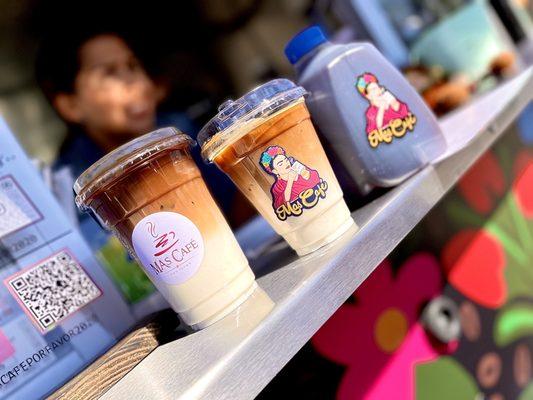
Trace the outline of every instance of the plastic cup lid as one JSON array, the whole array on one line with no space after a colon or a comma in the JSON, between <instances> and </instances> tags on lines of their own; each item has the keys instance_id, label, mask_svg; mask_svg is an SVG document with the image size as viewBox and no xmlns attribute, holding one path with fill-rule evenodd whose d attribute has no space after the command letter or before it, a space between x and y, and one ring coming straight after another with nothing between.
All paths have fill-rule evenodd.
<instances>
[{"instance_id":1,"label":"plastic cup lid","mask_svg":"<svg viewBox=\"0 0 533 400\"><path fill-rule=\"evenodd\" d=\"M87 207L87 201L95 192L103 187L108 185L136 166L140 163L145 162L163 151L174 148L194 145L194 141L187 135L172 127L167 127L150 132L123 145L108 154L95 163L80 175L74 184L73 188L76 195L75 201L78 207L81 211L86 211Z\"/></svg>"},{"instance_id":2,"label":"plastic cup lid","mask_svg":"<svg viewBox=\"0 0 533 400\"><path fill-rule=\"evenodd\" d=\"M275 79L256 88L236 100L229 100L221 104L218 109L219 113L204 126L198 135L198 141L201 147L204 160L210 162L223 149L263 122L268 117L297 101L306 94L305 89L286 79ZM237 129L246 125L246 129Z\"/></svg>"}]
</instances>

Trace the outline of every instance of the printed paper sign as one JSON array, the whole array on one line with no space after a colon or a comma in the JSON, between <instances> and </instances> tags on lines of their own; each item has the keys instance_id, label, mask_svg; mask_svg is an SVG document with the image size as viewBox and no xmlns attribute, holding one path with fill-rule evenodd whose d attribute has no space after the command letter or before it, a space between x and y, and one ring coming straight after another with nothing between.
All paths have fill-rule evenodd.
<instances>
[{"instance_id":1,"label":"printed paper sign","mask_svg":"<svg viewBox=\"0 0 533 400\"><path fill-rule=\"evenodd\" d=\"M0 238L4 237L12 233L28 226L42 219L42 217L31 201L12 177L8 175L0 178Z\"/></svg>"},{"instance_id":2,"label":"printed paper sign","mask_svg":"<svg viewBox=\"0 0 533 400\"><path fill-rule=\"evenodd\" d=\"M13 346L9 340L2 331L1 329L0 332L0 363L2 363L7 359L11 357L15 352L15 350Z\"/></svg>"},{"instance_id":3,"label":"printed paper sign","mask_svg":"<svg viewBox=\"0 0 533 400\"><path fill-rule=\"evenodd\" d=\"M100 290L85 271L67 251L64 250L43 261L6 279L5 283L13 295L41 332L45 332L55 327L58 323L82 308L102 294Z\"/></svg>"},{"instance_id":4,"label":"printed paper sign","mask_svg":"<svg viewBox=\"0 0 533 400\"><path fill-rule=\"evenodd\" d=\"M11 397L8 395L22 387L34 377L51 371L49 368L57 362L57 356L52 352L44 351L48 345L47 340L36 331L31 325L30 321L21 315L12 319L1 328L0 337L0 354L6 344L9 349L7 354L11 354L3 361L0 355L0 398L29 398L16 394ZM50 373L50 380L56 379L57 375ZM23 369L21 363L26 366Z\"/></svg>"}]
</instances>

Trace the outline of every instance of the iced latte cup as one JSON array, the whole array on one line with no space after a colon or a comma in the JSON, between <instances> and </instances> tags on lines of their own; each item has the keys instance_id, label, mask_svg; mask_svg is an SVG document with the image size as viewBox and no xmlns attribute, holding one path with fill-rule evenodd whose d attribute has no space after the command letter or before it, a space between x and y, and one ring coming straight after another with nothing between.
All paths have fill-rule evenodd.
<instances>
[{"instance_id":1,"label":"iced latte cup","mask_svg":"<svg viewBox=\"0 0 533 400\"><path fill-rule=\"evenodd\" d=\"M199 139L204 159L215 164L228 175L262 215L299 255L307 254L333 241L355 224L343 198L343 194L315 131L304 101L304 89L285 79L277 79L258 87L236 101L229 101L221 105L219 112L200 132Z\"/></svg>"},{"instance_id":2,"label":"iced latte cup","mask_svg":"<svg viewBox=\"0 0 533 400\"><path fill-rule=\"evenodd\" d=\"M104 226L112 231L138 260L151 280L186 324L195 329L201 329L222 318L246 300L257 287L253 273L231 230L211 196L189 152L192 139L170 127L152 132L124 145L101 159L81 175L75 183L76 203L81 210L91 212Z\"/></svg>"}]
</instances>

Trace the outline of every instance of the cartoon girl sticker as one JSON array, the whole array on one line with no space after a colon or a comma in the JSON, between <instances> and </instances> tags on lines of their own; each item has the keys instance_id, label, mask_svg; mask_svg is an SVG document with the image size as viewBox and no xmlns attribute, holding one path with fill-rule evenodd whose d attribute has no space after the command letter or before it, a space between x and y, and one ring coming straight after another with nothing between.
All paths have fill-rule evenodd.
<instances>
[{"instance_id":1,"label":"cartoon girl sticker","mask_svg":"<svg viewBox=\"0 0 533 400\"><path fill-rule=\"evenodd\" d=\"M271 188L273 207L279 218L283 220L290 215L300 215L303 208L311 208L317 203L319 198L325 197L325 193L327 186L326 182L321 179L317 171L308 167L291 157L287 156L285 150L279 146L269 146L261 155L260 160L260 164L267 173L274 176L275 180Z\"/></svg>"},{"instance_id":2,"label":"cartoon girl sticker","mask_svg":"<svg viewBox=\"0 0 533 400\"><path fill-rule=\"evenodd\" d=\"M372 147L376 147L382 141L388 142L392 141L392 135L399 137L403 136L407 130L413 130L416 119L412 114L407 104L399 100L388 90L384 87L380 85L375 75L368 73L364 73L357 78L356 86L358 91L370 104L366 111L366 131L369 136L376 136L376 132L383 132L393 124L392 132L384 138L378 134L376 146L372 145L372 141L369 137Z\"/></svg>"}]
</instances>

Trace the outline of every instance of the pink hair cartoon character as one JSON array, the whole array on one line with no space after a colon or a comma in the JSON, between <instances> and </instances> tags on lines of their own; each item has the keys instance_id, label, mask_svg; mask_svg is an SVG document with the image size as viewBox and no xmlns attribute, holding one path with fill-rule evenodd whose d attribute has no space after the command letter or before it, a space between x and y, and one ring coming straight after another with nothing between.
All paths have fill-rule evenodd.
<instances>
[{"instance_id":1,"label":"pink hair cartoon character","mask_svg":"<svg viewBox=\"0 0 533 400\"><path fill-rule=\"evenodd\" d=\"M393 137L401 137L409 130L413 130L416 122L416 118L411 112L408 105L399 100L388 90L383 86L380 85L375 75L368 73L364 73L357 78L356 87L359 93L369 102L369 106L366 111L366 130L371 146L376 147L382 142L390 143Z\"/></svg>"},{"instance_id":2,"label":"pink hair cartoon character","mask_svg":"<svg viewBox=\"0 0 533 400\"><path fill-rule=\"evenodd\" d=\"M314 206L320 197L324 198L327 187L326 182L320 178L319 173L315 170L310 168L291 157L287 156L285 150L279 146L269 146L261 155L260 160L260 164L264 171L273 176L275 180L271 187L271 191L273 207L277 214L279 219L284 220L290 215L300 215L304 208L311 208L310 205Z\"/></svg>"}]
</instances>

